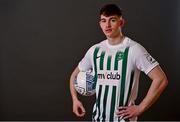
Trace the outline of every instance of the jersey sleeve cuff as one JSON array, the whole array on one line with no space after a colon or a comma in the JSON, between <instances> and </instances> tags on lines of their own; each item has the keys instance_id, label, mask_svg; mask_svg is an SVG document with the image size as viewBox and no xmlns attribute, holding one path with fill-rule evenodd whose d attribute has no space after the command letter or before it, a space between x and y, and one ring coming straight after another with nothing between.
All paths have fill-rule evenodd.
<instances>
[{"instance_id":1,"label":"jersey sleeve cuff","mask_svg":"<svg viewBox=\"0 0 180 122\"><path fill-rule=\"evenodd\" d=\"M160 64L157 62L153 64L154 65L150 67L146 70L145 71L146 76L152 69L153 69Z\"/></svg>"}]
</instances>

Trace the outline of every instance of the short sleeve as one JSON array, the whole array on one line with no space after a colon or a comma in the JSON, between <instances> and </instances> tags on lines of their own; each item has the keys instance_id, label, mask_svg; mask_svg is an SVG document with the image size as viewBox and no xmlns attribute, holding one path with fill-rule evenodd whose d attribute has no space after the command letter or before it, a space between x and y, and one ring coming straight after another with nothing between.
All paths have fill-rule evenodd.
<instances>
[{"instance_id":1,"label":"short sleeve","mask_svg":"<svg viewBox=\"0 0 180 122\"><path fill-rule=\"evenodd\" d=\"M139 44L137 44L133 46L133 51L132 51L136 67L140 70L144 72L146 74L147 74L154 68L158 65L160 64L147 52L147 51L144 47Z\"/></svg>"},{"instance_id":2,"label":"short sleeve","mask_svg":"<svg viewBox=\"0 0 180 122\"><path fill-rule=\"evenodd\" d=\"M92 59L93 51L93 47L91 47L86 53L85 55L80 62L79 61L78 67L80 70L81 71L88 71L92 69Z\"/></svg>"}]
</instances>

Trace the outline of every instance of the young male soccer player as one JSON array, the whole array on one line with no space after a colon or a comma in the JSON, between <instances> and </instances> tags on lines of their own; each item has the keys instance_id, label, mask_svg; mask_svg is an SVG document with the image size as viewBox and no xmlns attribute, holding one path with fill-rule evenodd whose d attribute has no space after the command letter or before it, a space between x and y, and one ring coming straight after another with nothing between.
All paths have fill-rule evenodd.
<instances>
[{"instance_id":1,"label":"young male soccer player","mask_svg":"<svg viewBox=\"0 0 180 122\"><path fill-rule=\"evenodd\" d=\"M100 13L100 26L107 39L91 47L87 52L84 57L79 63L73 72L70 79L70 88L73 104L73 111L77 116L81 117L85 115L85 110L82 103L78 99L77 94L74 88L73 83L74 79L80 71L87 71L92 69L94 75L94 79L96 83L96 99L92 115L92 120L97 121L109 121L132 120L136 120L138 116L148 109L158 98L168 84L168 81L164 73L160 67L158 62L138 43L132 40L124 35L121 30L124 24L124 19L123 19L121 10L116 5L112 4L107 4L101 8ZM138 89L139 75L142 70L152 81L151 85L146 96L139 105L135 105L135 101L137 96Z\"/></svg>"}]
</instances>

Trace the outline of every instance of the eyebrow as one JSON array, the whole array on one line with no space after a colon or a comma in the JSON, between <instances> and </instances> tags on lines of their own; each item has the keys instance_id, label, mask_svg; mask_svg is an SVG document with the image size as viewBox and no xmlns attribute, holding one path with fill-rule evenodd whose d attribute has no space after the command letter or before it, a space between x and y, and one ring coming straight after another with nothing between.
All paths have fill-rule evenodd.
<instances>
[{"instance_id":1,"label":"eyebrow","mask_svg":"<svg viewBox=\"0 0 180 122\"><path fill-rule=\"evenodd\" d=\"M103 20L105 20L105 18L101 18L100 21Z\"/></svg>"},{"instance_id":2,"label":"eyebrow","mask_svg":"<svg viewBox=\"0 0 180 122\"><path fill-rule=\"evenodd\" d=\"M119 19L115 16L113 16L109 18L109 20L114 19ZM101 18L100 21L103 20L107 20L105 18Z\"/></svg>"}]
</instances>

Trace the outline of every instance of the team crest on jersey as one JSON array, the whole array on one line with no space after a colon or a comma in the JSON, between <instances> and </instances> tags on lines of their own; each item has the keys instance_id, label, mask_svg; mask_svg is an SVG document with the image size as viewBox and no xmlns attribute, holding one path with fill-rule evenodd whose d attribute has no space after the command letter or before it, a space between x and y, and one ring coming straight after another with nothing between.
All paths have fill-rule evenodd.
<instances>
[{"instance_id":1,"label":"team crest on jersey","mask_svg":"<svg viewBox=\"0 0 180 122\"><path fill-rule=\"evenodd\" d=\"M145 54L146 58L148 61L148 62L152 64L156 62L156 60L149 54Z\"/></svg>"},{"instance_id":2,"label":"team crest on jersey","mask_svg":"<svg viewBox=\"0 0 180 122\"><path fill-rule=\"evenodd\" d=\"M124 53L122 52L117 52L117 60L119 60L123 59Z\"/></svg>"}]
</instances>

